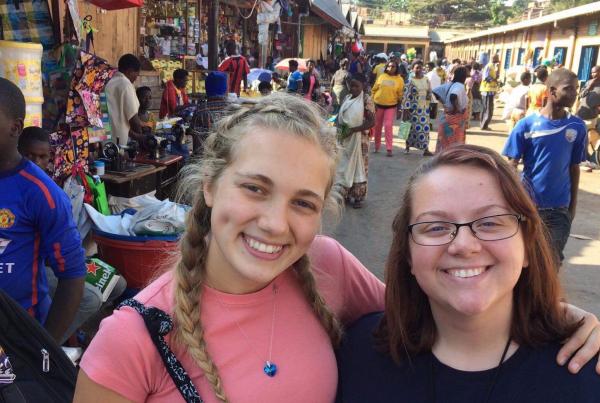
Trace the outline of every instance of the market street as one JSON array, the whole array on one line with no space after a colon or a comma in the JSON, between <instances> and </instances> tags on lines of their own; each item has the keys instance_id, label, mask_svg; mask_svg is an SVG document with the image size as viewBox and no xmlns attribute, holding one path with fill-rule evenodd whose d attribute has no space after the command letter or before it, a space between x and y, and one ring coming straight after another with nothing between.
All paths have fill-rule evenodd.
<instances>
[{"instance_id":1,"label":"market street","mask_svg":"<svg viewBox=\"0 0 600 403\"><path fill-rule=\"evenodd\" d=\"M354 254L373 272L383 280L384 267L391 240L391 224L396 213L405 183L410 175L423 159L419 151L414 150L408 155L403 154L404 143L396 138L395 143L394 156L390 159L383 153L375 154L371 152L369 158L369 191L367 201L362 209L356 210L350 207L346 208L338 226L332 230L332 224L326 225L325 232L332 235ZM560 276L569 301L600 316L600 197L600 171L596 170L590 173L582 171L581 176L577 213L565 251L565 263L561 269ZM502 109L498 105L494 122L489 126L493 131L482 134L478 128L468 130L467 143L486 146L500 152L506 138L506 125L498 119ZM437 133L432 133L430 150L434 150Z\"/></svg>"}]
</instances>

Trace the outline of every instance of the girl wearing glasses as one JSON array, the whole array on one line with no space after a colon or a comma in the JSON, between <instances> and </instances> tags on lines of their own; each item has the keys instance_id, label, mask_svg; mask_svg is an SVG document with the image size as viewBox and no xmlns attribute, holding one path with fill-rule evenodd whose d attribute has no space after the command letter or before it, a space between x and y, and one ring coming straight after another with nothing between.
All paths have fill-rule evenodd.
<instances>
[{"instance_id":1,"label":"girl wearing glasses","mask_svg":"<svg viewBox=\"0 0 600 403\"><path fill-rule=\"evenodd\" d=\"M420 167L409 181L402 206L393 223L394 236L386 270L386 311L382 314L372 314L362 319L350 330L339 355L340 385L337 398L343 402L579 402L600 402L600 379L594 372L593 363L586 364L576 377L555 363L560 344L573 335L580 323L569 318L560 302L562 296L552 253L536 209L515 173L497 153L481 147L463 145L448 149Z\"/></svg>"}]
</instances>

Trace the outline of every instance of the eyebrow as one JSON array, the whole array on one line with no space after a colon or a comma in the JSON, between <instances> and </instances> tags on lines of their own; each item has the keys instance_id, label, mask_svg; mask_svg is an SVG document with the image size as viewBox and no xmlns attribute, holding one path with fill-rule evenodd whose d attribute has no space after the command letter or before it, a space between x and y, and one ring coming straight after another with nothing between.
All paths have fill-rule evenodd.
<instances>
[{"instance_id":1,"label":"eyebrow","mask_svg":"<svg viewBox=\"0 0 600 403\"><path fill-rule=\"evenodd\" d=\"M449 219L446 211L442 210L433 210L431 211L427 211L418 215L415 219L415 222L417 222L425 216L438 216L444 219ZM508 212L512 211L505 206L497 204L489 204L491 205L486 205L476 209L473 213L481 213L489 210L493 208L498 208Z\"/></svg>"},{"instance_id":2,"label":"eyebrow","mask_svg":"<svg viewBox=\"0 0 600 403\"><path fill-rule=\"evenodd\" d=\"M239 172L234 173L236 176L259 181L269 186L274 186L274 182L268 177L264 175L260 174ZM317 199L323 203L323 197L313 191L306 189L301 189L296 192L296 195L304 197L312 197Z\"/></svg>"}]
</instances>

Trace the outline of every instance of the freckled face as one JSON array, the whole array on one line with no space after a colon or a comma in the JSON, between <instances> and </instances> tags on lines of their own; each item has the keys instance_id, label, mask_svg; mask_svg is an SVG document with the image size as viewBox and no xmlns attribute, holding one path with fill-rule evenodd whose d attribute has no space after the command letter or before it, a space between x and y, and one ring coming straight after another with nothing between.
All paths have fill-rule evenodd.
<instances>
[{"instance_id":1,"label":"freckled face","mask_svg":"<svg viewBox=\"0 0 600 403\"><path fill-rule=\"evenodd\" d=\"M237 294L253 292L263 288L306 253L320 228L322 212L329 187L331 160L320 147L312 141L298 136L262 128L246 134L235 147L232 162L214 184L205 184L204 193L207 206L212 207L211 220L211 234L207 265L207 280L210 285L222 291Z\"/></svg>"}]
</instances>

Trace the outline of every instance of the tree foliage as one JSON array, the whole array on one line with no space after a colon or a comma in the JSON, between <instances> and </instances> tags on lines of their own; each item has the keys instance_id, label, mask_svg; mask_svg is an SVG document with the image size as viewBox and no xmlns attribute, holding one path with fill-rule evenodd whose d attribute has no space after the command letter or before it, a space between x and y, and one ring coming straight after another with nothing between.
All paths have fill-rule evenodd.
<instances>
[{"instance_id":1,"label":"tree foliage","mask_svg":"<svg viewBox=\"0 0 600 403\"><path fill-rule=\"evenodd\" d=\"M449 0L445 1L435 0L411 0L408 5L408 9L412 17L412 22L424 24L434 27L456 26L469 27L485 25L489 25L492 19L491 8L491 3L487 1L475 0Z\"/></svg>"},{"instance_id":2,"label":"tree foliage","mask_svg":"<svg viewBox=\"0 0 600 403\"><path fill-rule=\"evenodd\" d=\"M551 5L552 11L561 11L567 9L576 7L582 5L588 4L596 1L598 0L551 0Z\"/></svg>"}]
</instances>

